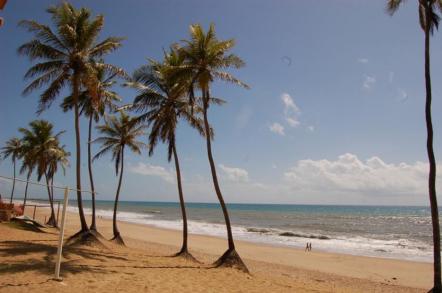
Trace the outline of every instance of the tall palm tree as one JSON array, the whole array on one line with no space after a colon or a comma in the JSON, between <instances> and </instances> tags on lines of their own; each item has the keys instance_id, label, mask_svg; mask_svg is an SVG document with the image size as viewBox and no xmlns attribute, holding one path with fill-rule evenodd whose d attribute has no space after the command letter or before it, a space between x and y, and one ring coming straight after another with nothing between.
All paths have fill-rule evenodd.
<instances>
[{"instance_id":1,"label":"tall palm tree","mask_svg":"<svg viewBox=\"0 0 442 293\"><path fill-rule=\"evenodd\" d=\"M32 61L37 60L41 61L30 68L25 75L25 79L34 79L25 89L23 93L28 94L46 85L49 85L40 96L38 112L42 112L49 107L65 86L70 86L73 99L74 111L74 120L76 144L76 177L77 199L81 229L76 235L84 239L89 233L83 210L81 188L81 152L79 118L79 97L82 87L88 88L95 84L93 60L101 57L115 50L121 46L122 38L110 37L98 42L98 37L104 25L104 18L101 14L91 20L91 13L87 8L76 9L66 1L57 6L51 6L47 10L51 17L55 32L51 27L32 20L23 20L19 24L35 35L33 39L18 48L18 54L27 55ZM117 71L112 65L102 64L109 69ZM93 99L97 99L97 95L93 95Z\"/></svg>"},{"instance_id":2,"label":"tall palm tree","mask_svg":"<svg viewBox=\"0 0 442 293\"><path fill-rule=\"evenodd\" d=\"M131 108L140 113L138 120L145 122L152 128L149 137L149 155L152 155L159 140L168 144L168 161L170 162L173 155L175 166L178 192L183 223L183 240L181 250L175 255L195 260L194 258L188 251L188 230L187 217L182 186L180 166L176 146L176 130L179 119L183 117L190 125L198 130L200 134L204 135L204 128L202 119L195 116L189 105L186 94L187 94L188 84L176 82L176 79L167 74L171 66L182 66L184 59L179 55L177 50L171 48L170 52L164 54L164 62L160 63L150 59L150 64L143 66L136 70L133 76L133 81L125 84L138 90L138 93Z\"/></svg>"},{"instance_id":3,"label":"tall palm tree","mask_svg":"<svg viewBox=\"0 0 442 293\"><path fill-rule=\"evenodd\" d=\"M434 277L433 292L442 292L441 273L440 233L438 206L436 192L436 162L433 147L433 131L431 109L432 95L431 86L430 63L430 37L438 27L440 18L436 11L442 12L442 0L418 0L418 7L420 24L425 36L425 78L426 92L425 113L427 132L427 153L429 161L429 176L428 180L430 207L431 207L434 257ZM397 10L404 0L388 0L387 5L387 10L392 16Z\"/></svg>"},{"instance_id":4,"label":"tall palm tree","mask_svg":"<svg viewBox=\"0 0 442 293\"><path fill-rule=\"evenodd\" d=\"M120 117L111 116L107 119L105 124L97 126L98 131L103 135L93 141L101 144L101 150L94 156L94 160L108 153L112 153L112 160L115 161L115 167L116 175L120 175L116 192L113 216L113 237L111 240L120 245L125 245L117 226L117 213L119 198L122 182L124 167L124 152L126 147L135 153L140 154L144 143L137 141L137 137L143 135L145 126L138 123L137 118L132 118L123 112L121 112Z\"/></svg>"},{"instance_id":5,"label":"tall palm tree","mask_svg":"<svg viewBox=\"0 0 442 293\"><path fill-rule=\"evenodd\" d=\"M23 203L23 212L25 211L27 198L28 194L29 181L34 170L35 166L34 167L34 162L32 154L29 150L33 147L32 146L28 146L25 142L23 142L22 151L22 165L20 169L20 174L22 174L27 173L26 178L27 180L25 185L25 189Z\"/></svg>"},{"instance_id":6,"label":"tall palm tree","mask_svg":"<svg viewBox=\"0 0 442 293\"><path fill-rule=\"evenodd\" d=\"M97 123L104 114L106 110L113 112L117 110L117 107L115 103L121 101L121 97L115 92L110 89L116 82L114 77L126 77L126 74L123 69L108 71L106 66L102 66L103 62L102 60L94 65L94 72L97 76L93 79L96 81L95 86L94 93L87 89L80 94L79 99L80 114L84 114L88 119L88 142L87 146L88 156L88 168L91 192L92 196L92 217L90 229L94 233L99 234L96 225L96 216L95 187L92 169L92 153L91 149L92 141L92 132L93 122ZM65 98L61 106L64 112L70 111L74 107L72 94ZM92 97L95 93L97 100Z\"/></svg>"},{"instance_id":7,"label":"tall palm tree","mask_svg":"<svg viewBox=\"0 0 442 293\"><path fill-rule=\"evenodd\" d=\"M10 199L10 203L12 203L14 194L16 177L16 163L17 159L20 159L22 154L22 142L19 138L13 137L6 142L5 146L1 148L1 152L2 158L3 160L9 158L10 156L13 163L13 182Z\"/></svg>"},{"instance_id":8,"label":"tall palm tree","mask_svg":"<svg viewBox=\"0 0 442 293\"><path fill-rule=\"evenodd\" d=\"M208 111L211 97L210 90L211 83L216 79L221 80L247 88L247 85L224 70L231 67L238 68L242 67L245 63L237 56L228 52L235 44L233 39L223 41L217 39L215 32L215 28L212 23L206 33L200 24L190 25L190 40L184 40L184 46L179 50L185 59L185 66L179 66L175 67L175 74L191 81L190 96L190 103L194 98L194 88L200 88L202 95L202 104L205 133L209 133L210 129L208 118ZM235 266L242 270L247 271L247 268L236 251L228 212L219 184L212 152L210 136L206 136L207 152L215 191L223 212L227 230L228 244L228 249L214 264L218 266L224 265L231 266Z\"/></svg>"},{"instance_id":9,"label":"tall palm tree","mask_svg":"<svg viewBox=\"0 0 442 293\"><path fill-rule=\"evenodd\" d=\"M23 135L23 150L25 158L32 158L27 163L36 168L38 181L44 176L46 181L48 196L51 208L51 216L48 221L48 224L55 226L57 225L55 215L53 203L53 193L51 189L51 181L57 171L58 164L66 165L68 153L64 150L64 146L60 147L59 137L65 132L61 131L54 135L53 132L53 125L49 122L45 120L35 120L29 123L29 128L20 128L19 130Z\"/></svg>"},{"instance_id":10,"label":"tall palm tree","mask_svg":"<svg viewBox=\"0 0 442 293\"><path fill-rule=\"evenodd\" d=\"M23 212L25 211L28 192L29 182L30 178L36 167L36 159L34 156L32 150L33 152L34 145L31 145L29 141L22 139L22 165L20 169L20 174L22 174L26 173L27 175L26 174L27 181L26 181L24 197L23 202ZM22 132L21 129L20 132Z\"/></svg>"}]
</instances>

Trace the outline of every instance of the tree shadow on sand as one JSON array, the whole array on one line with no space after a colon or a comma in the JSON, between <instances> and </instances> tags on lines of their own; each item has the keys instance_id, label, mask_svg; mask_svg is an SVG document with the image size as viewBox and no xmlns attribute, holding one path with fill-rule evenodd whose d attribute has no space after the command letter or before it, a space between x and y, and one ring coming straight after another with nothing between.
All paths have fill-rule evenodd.
<instances>
[{"instance_id":1,"label":"tree shadow on sand","mask_svg":"<svg viewBox=\"0 0 442 293\"><path fill-rule=\"evenodd\" d=\"M209 267L199 265L195 266L189 265L172 265L166 264L162 265L146 262L140 265L140 259L129 259L128 257L120 256L116 253L107 249L97 249L85 248L78 246L65 246L63 252L64 261L62 263L63 274L77 274L86 272L93 273L124 273L121 269L162 269L166 268L177 269L208 269ZM10 257L25 256L34 253L41 253L42 257L36 257L16 260L0 263L0 275L17 273L27 271L37 271L43 274L50 275L54 273L55 263L55 257L57 248L49 244L24 241L0 241L0 257ZM101 263L99 265L91 264L82 264L82 259L94 260ZM108 260L121 261L121 264L116 263L105 265ZM0 288L7 286L13 286L13 284L0 284ZM78 256L82 258L74 258Z\"/></svg>"}]
</instances>

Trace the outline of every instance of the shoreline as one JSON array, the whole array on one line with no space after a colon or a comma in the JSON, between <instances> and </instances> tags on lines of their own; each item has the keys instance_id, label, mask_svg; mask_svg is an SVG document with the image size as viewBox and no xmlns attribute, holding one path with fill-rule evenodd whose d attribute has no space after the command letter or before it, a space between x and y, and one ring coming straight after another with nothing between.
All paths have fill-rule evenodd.
<instances>
[{"instance_id":1,"label":"shoreline","mask_svg":"<svg viewBox=\"0 0 442 293\"><path fill-rule=\"evenodd\" d=\"M313 232L268 226L255 226L251 223L241 224L232 226L233 233L236 240L245 241L262 245L304 250L306 242L312 243L315 251L356 256L361 256L428 263L432 263L432 247L426 243L418 243L415 239L409 240L407 236L394 238L380 238L357 234L349 235L323 231ZM144 212L125 210L119 212L118 220L123 222L140 224L162 229L166 229L174 231L181 231L182 227L181 218L170 219L159 217ZM188 219L189 234L208 236L224 239L226 234L223 222L198 219L198 220ZM97 208L97 215L112 220L112 210ZM71 205L69 211L78 213L76 206ZM85 209L85 214L91 216L90 206Z\"/></svg>"},{"instance_id":2,"label":"shoreline","mask_svg":"<svg viewBox=\"0 0 442 293\"><path fill-rule=\"evenodd\" d=\"M379 283L388 282L397 285L424 289L432 286L432 264L424 262L365 256L319 251L306 252L302 249L239 240L235 240L238 252L245 261L255 261L291 267L298 269L312 271L346 277L370 280ZM181 245L182 232L177 230L162 228L146 224L119 221L118 225L123 239L128 239L175 247L177 252ZM210 255L214 260L221 255L227 247L226 239L221 237L189 233L189 251ZM112 220L100 217L97 221L97 227L106 239L111 239ZM67 233L74 233L79 227L77 214L73 212L68 212Z\"/></svg>"},{"instance_id":3,"label":"shoreline","mask_svg":"<svg viewBox=\"0 0 442 293\"><path fill-rule=\"evenodd\" d=\"M391 260L400 261L423 264L431 264L431 261L426 261L406 259L400 259L392 257L385 257L353 254L329 251L321 249L317 249L313 247L314 252L325 254L339 255L353 257L371 258L383 260ZM269 243L250 240L235 239L235 243L239 242L243 242L249 244L258 246L262 246L270 248L284 248L290 250L295 250L301 252L305 252L303 248L297 247L292 247L287 245L275 243ZM117 220L118 226L122 223L136 226L141 228L146 227L150 229L157 230L164 230L165 232L169 232L178 233L182 236L182 231L176 229L164 227L157 226L153 224L143 223L137 223L129 221L121 220ZM210 235L197 233L193 233L189 232L188 235L215 238L221 241L226 241L227 243L227 238L222 236L216 235ZM112 221L112 219L100 216L96 218L104 221ZM76 212L68 211L72 216L76 215ZM86 216L91 216L91 214L85 213ZM124 231L120 231L123 236Z\"/></svg>"}]
</instances>

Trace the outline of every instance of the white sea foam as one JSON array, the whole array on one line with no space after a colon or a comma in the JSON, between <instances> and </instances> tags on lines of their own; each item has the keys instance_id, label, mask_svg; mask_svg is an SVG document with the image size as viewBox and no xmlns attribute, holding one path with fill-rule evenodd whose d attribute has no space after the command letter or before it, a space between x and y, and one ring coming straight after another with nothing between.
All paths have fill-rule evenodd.
<instances>
[{"instance_id":1,"label":"white sea foam","mask_svg":"<svg viewBox=\"0 0 442 293\"><path fill-rule=\"evenodd\" d=\"M432 251L430 246L423 242L415 241L411 241L407 239L398 239L386 240L367 237L346 235L340 235L326 236L330 239L315 239L321 236L307 231L285 231L277 229L271 229L259 227L251 227L233 226L232 231L236 239L281 246L304 248L307 242L311 242L314 250L342 253L356 255L401 259L430 262L432 259ZM142 213L128 212L118 212L118 220L126 222L149 225L161 228L180 230L182 229L182 220L166 220L155 218L155 215ZM224 224L213 223L194 221L189 221L188 224L189 233L221 237L226 238L226 229ZM113 210L97 210L97 216L109 219L113 216ZM78 212L78 208L69 206L68 210L74 212ZM292 237L279 235L285 232L293 233ZM84 210L86 214L91 214L91 209L85 208Z\"/></svg>"}]
</instances>

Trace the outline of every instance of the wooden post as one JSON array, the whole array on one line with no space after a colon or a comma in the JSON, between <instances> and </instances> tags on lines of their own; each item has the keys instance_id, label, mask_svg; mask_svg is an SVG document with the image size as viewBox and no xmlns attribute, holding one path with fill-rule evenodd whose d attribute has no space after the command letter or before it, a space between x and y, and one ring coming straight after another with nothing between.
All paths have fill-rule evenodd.
<instances>
[{"instance_id":1,"label":"wooden post","mask_svg":"<svg viewBox=\"0 0 442 293\"><path fill-rule=\"evenodd\" d=\"M33 220L35 220L36 206L37 205L34 205L33 218Z\"/></svg>"},{"instance_id":2,"label":"wooden post","mask_svg":"<svg viewBox=\"0 0 442 293\"><path fill-rule=\"evenodd\" d=\"M60 269L62 253L63 240L64 236L65 223L66 217L66 213L68 201L68 189L66 186L64 194L64 199L62 215L58 245L55 272L55 280L60 281L62 281L62 278L60 278Z\"/></svg>"},{"instance_id":3,"label":"wooden post","mask_svg":"<svg viewBox=\"0 0 442 293\"><path fill-rule=\"evenodd\" d=\"M59 219L60 205L60 201L58 201L57 214L56 222L59 223Z\"/></svg>"}]
</instances>

